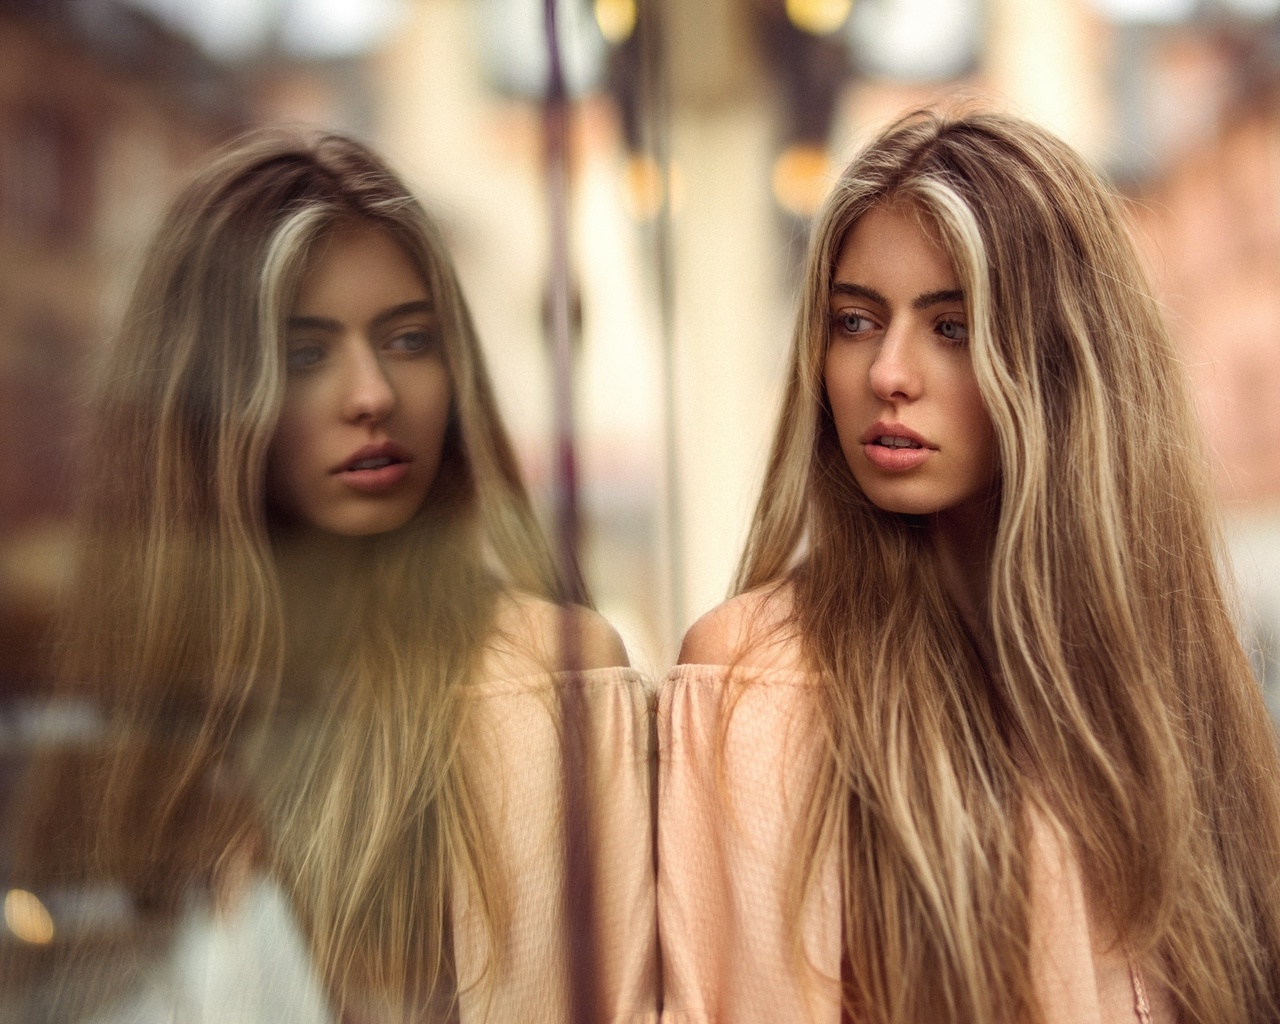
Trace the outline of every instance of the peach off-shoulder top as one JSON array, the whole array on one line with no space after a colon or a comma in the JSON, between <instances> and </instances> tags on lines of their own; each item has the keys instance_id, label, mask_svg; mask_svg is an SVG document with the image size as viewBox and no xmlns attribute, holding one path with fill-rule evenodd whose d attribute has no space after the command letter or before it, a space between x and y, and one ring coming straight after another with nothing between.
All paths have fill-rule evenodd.
<instances>
[{"instance_id":1,"label":"peach off-shoulder top","mask_svg":"<svg viewBox=\"0 0 1280 1024\"><path fill-rule=\"evenodd\" d=\"M468 892L459 886L454 928L462 1023L562 1024L571 1019L566 981L569 973L565 912L567 886L587 884L588 878L566 878L564 850L566 825L586 830L594 922L591 958L599 1024L652 1024L657 1020L658 971L651 820L649 736L649 684L639 672L624 668L599 668L579 673L485 682L477 687L468 771L482 783L481 792L512 885L509 934L495 961L487 993L479 975L488 959L486 938L468 904ZM566 824L560 750L563 717L548 704L568 687L580 687L581 728L586 737L582 796L583 820Z\"/></svg>"},{"instance_id":2,"label":"peach off-shoulder top","mask_svg":"<svg viewBox=\"0 0 1280 1024\"><path fill-rule=\"evenodd\" d=\"M567 1024L571 1020L566 910L566 888L590 883L594 891L594 948L591 960L598 1024L656 1024L659 1009L650 790L650 684L640 673L625 667L602 667L576 673L538 673L485 679L472 685L466 769L508 881L509 922L501 949L492 950L465 879L454 884L453 934L459 1001L450 1020L457 1024ZM177 924L172 940L142 971L102 962L63 984L90 987L78 1000L88 1012L69 1018L104 1024L337 1024L288 899L277 883L260 874L250 879L240 896L219 911L198 903ZM583 812L576 824L589 838L590 878L566 878L561 696L568 687L579 688L580 730L585 737ZM124 974L111 1000L91 1001L100 970ZM348 1013L340 1024L387 1024ZM21 1019L45 1019L33 1012Z\"/></svg>"},{"instance_id":3,"label":"peach off-shoulder top","mask_svg":"<svg viewBox=\"0 0 1280 1024\"><path fill-rule=\"evenodd\" d=\"M817 769L819 725L816 695L821 678L812 672L683 664L667 675L659 699L658 912L663 965L663 1020L672 1024L836 1024L842 1019L839 992L841 953L840 880L836 852L826 857L799 917L803 956L796 956L787 926L788 868L800 817ZM1088 904L1075 858L1044 824L1031 828L1032 973L1048 1024L1171 1024L1176 1020L1168 994L1156 987L1108 935L1104 913Z\"/></svg>"}]
</instances>

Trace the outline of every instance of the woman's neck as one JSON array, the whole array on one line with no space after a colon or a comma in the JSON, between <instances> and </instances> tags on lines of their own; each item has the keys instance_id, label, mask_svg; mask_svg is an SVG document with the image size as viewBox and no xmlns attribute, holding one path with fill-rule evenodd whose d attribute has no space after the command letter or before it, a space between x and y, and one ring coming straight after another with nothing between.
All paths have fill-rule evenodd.
<instances>
[{"instance_id":1,"label":"woman's neck","mask_svg":"<svg viewBox=\"0 0 1280 1024\"><path fill-rule=\"evenodd\" d=\"M994 542L994 518L987 508L969 510L969 514L941 513L931 518L930 529L938 559L943 583L955 602L966 624L975 637L985 637L987 633L990 567Z\"/></svg>"},{"instance_id":2,"label":"woman's neck","mask_svg":"<svg viewBox=\"0 0 1280 1024\"><path fill-rule=\"evenodd\" d=\"M331 660L340 649L350 642L349 632L363 602L373 549L370 538L349 538L312 530L289 529L276 534L274 543L286 629L288 661L294 669L303 667L315 672L319 664Z\"/></svg>"},{"instance_id":3,"label":"woman's neck","mask_svg":"<svg viewBox=\"0 0 1280 1024\"><path fill-rule=\"evenodd\" d=\"M346 537L306 527L288 527L277 531L274 541L277 559L283 574L290 576L302 576L316 582L323 580L340 580L359 570L361 563L366 560L371 546L370 539L365 537Z\"/></svg>"}]
</instances>

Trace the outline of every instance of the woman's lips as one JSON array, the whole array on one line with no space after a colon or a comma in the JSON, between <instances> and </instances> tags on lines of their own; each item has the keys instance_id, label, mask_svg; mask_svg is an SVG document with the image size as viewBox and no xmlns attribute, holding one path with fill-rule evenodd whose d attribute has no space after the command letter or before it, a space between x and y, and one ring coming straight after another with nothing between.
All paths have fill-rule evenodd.
<instances>
[{"instance_id":1,"label":"woman's lips","mask_svg":"<svg viewBox=\"0 0 1280 1024\"><path fill-rule=\"evenodd\" d=\"M363 446L333 472L348 486L365 493L376 494L394 489L407 475L412 458L406 450L392 441Z\"/></svg>"},{"instance_id":2,"label":"woman's lips","mask_svg":"<svg viewBox=\"0 0 1280 1024\"><path fill-rule=\"evenodd\" d=\"M880 469L893 472L904 471L916 468L929 458L934 450L923 447L887 447L875 441L862 445L867 460Z\"/></svg>"},{"instance_id":3,"label":"woman's lips","mask_svg":"<svg viewBox=\"0 0 1280 1024\"><path fill-rule=\"evenodd\" d=\"M374 468L353 468L340 471L338 475L345 485L360 491L373 494L379 493L393 489L402 481L409 471L409 462L393 462Z\"/></svg>"},{"instance_id":4,"label":"woman's lips","mask_svg":"<svg viewBox=\"0 0 1280 1024\"><path fill-rule=\"evenodd\" d=\"M934 450L919 434L902 424L896 423L878 422L865 431L861 438L864 452L868 461L878 468L891 472L907 471L916 468L928 459Z\"/></svg>"}]
</instances>

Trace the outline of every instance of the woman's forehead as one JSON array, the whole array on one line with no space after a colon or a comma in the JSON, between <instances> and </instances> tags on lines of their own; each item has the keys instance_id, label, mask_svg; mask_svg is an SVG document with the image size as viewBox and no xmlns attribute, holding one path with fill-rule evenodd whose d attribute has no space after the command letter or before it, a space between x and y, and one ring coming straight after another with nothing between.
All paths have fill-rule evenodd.
<instances>
[{"instance_id":1,"label":"woman's forehead","mask_svg":"<svg viewBox=\"0 0 1280 1024\"><path fill-rule=\"evenodd\" d=\"M903 220L919 231L932 246L936 247L950 265L954 274L959 277L963 261L956 258L948 232L943 230L939 217L919 198L897 190L874 201L858 212L835 238L827 262L827 272L822 285L829 290L834 280L837 268L855 231L870 217L876 221L892 218Z\"/></svg>"}]
</instances>

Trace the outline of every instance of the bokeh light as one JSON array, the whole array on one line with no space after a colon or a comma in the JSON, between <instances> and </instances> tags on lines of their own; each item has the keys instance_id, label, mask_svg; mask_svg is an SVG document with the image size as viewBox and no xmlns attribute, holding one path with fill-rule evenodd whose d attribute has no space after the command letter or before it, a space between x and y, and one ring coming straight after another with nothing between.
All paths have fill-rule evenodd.
<instances>
[{"instance_id":1,"label":"bokeh light","mask_svg":"<svg viewBox=\"0 0 1280 1024\"><path fill-rule=\"evenodd\" d=\"M605 40L611 44L617 45L627 40L634 30L637 16L636 0L595 0L594 9L596 21Z\"/></svg>"},{"instance_id":2,"label":"bokeh light","mask_svg":"<svg viewBox=\"0 0 1280 1024\"><path fill-rule=\"evenodd\" d=\"M852 0L786 0L786 13L792 24L804 31L817 35L825 35L835 32L845 21L852 7Z\"/></svg>"},{"instance_id":3,"label":"bokeh light","mask_svg":"<svg viewBox=\"0 0 1280 1024\"><path fill-rule=\"evenodd\" d=\"M622 200L627 213L636 223L646 223L655 219L661 211L664 203L670 202L673 213L678 208L681 192L681 179L679 169L671 165L664 176L663 169L653 157L647 154L631 154L625 161L622 173Z\"/></svg>"},{"instance_id":4,"label":"bokeh light","mask_svg":"<svg viewBox=\"0 0 1280 1024\"><path fill-rule=\"evenodd\" d=\"M826 150L819 145L801 143L789 146L775 160L771 178L773 194L780 207L797 216L808 219L816 213L829 187L831 175L831 164Z\"/></svg>"},{"instance_id":5,"label":"bokeh light","mask_svg":"<svg viewBox=\"0 0 1280 1024\"><path fill-rule=\"evenodd\" d=\"M4 898L4 920L10 932L21 941L35 945L45 945L51 942L54 936L54 923L49 911L35 894L21 889L10 889Z\"/></svg>"}]
</instances>

